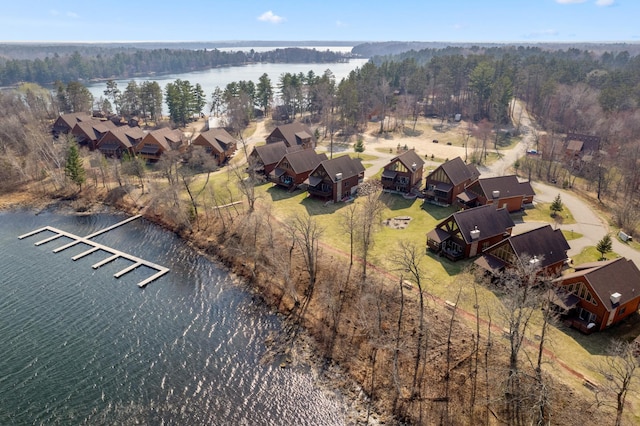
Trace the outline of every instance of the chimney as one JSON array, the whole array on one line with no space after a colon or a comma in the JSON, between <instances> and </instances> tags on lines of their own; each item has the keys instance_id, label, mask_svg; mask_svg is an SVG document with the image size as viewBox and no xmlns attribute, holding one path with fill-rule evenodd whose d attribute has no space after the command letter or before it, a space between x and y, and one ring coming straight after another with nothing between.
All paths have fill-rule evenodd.
<instances>
[{"instance_id":1,"label":"chimney","mask_svg":"<svg viewBox=\"0 0 640 426\"><path fill-rule=\"evenodd\" d=\"M617 292L616 292L612 294L611 293L610 299L612 303L614 305L619 303L621 298L621 294Z\"/></svg>"},{"instance_id":2,"label":"chimney","mask_svg":"<svg viewBox=\"0 0 640 426\"><path fill-rule=\"evenodd\" d=\"M531 261L529 261L531 265L534 265L538 263L539 261L539 259L534 255L532 259L529 260Z\"/></svg>"},{"instance_id":3,"label":"chimney","mask_svg":"<svg viewBox=\"0 0 640 426\"><path fill-rule=\"evenodd\" d=\"M500 192L499 190L496 190L492 191L492 196L495 200L496 199L500 197Z\"/></svg>"},{"instance_id":4,"label":"chimney","mask_svg":"<svg viewBox=\"0 0 640 426\"><path fill-rule=\"evenodd\" d=\"M336 181L340 181L342 178L343 174L341 173L336 173L335 177Z\"/></svg>"},{"instance_id":5,"label":"chimney","mask_svg":"<svg viewBox=\"0 0 640 426\"><path fill-rule=\"evenodd\" d=\"M413 165L411 166L412 170L413 171L415 172L417 168L417 164L415 162L411 164Z\"/></svg>"},{"instance_id":6,"label":"chimney","mask_svg":"<svg viewBox=\"0 0 640 426\"><path fill-rule=\"evenodd\" d=\"M480 231L476 225L474 229L470 232L472 241L473 240L477 240L478 239L480 235Z\"/></svg>"}]
</instances>

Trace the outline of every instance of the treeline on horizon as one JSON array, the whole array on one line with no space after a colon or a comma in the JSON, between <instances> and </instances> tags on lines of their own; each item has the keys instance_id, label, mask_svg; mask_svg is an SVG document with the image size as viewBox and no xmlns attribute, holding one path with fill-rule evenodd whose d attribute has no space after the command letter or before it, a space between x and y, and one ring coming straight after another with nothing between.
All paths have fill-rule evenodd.
<instances>
[{"instance_id":1,"label":"treeline on horizon","mask_svg":"<svg viewBox=\"0 0 640 426\"><path fill-rule=\"evenodd\" d=\"M227 66L237 66L252 63L333 63L347 60L351 55L346 53L294 47L280 48L265 52L247 51L237 51L227 52L216 49L208 50L170 49L166 48L160 49L99 49L97 54L94 49L84 50L76 45L72 52L66 47L56 48L54 55L32 59L0 59L0 86L9 86L24 82L31 82L43 85L50 85L57 81L66 82L99 79L124 79L147 75L189 72ZM57 51L66 52L61 55Z\"/></svg>"}]
</instances>

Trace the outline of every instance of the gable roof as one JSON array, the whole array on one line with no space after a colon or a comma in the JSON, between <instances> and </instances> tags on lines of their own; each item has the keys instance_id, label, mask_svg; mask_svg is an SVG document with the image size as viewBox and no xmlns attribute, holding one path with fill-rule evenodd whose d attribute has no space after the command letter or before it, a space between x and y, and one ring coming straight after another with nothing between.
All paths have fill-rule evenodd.
<instances>
[{"instance_id":1,"label":"gable roof","mask_svg":"<svg viewBox=\"0 0 640 426\"><path fill-rule=\"evenodd\" d=\"M230 145L236 145L237 143L235 139L223 128L213 128L202 133L195 139L199 140L203 140L214 149L220 152L224 152L228 149Z\"/></svg>"},{"instance_id":2,"label":"gable roof","mask_svg":"<svg viewBox=\"0 0 640 426\"><path fill-rule=\"evenodd\" d=\"M292 170L297 174L310 171L316 168L322 161L327 160L327 157L325 153L319 154L312 149L303 149L285 154L278 164L286 160L289 164Z\"/></svg>"},{"instance_id":3,"label":"gable roof","mask_svg":"<svg viewBox=\"0 0 640 426\"><path fill-rule=\"evenodd\" d=\"M512 247L516 255L521 258L525 255L534 256L540 259L539 267L545 267L567 259L566 252L570 247L560 229L554 230L549 224L542 227L509 237L507 241Z\"/></svg>"},{"instance_id":4,"label":"gable roof","mask_svg":"<svg viewBox=\"0 0 640 426\"><path fill-rule=\"evenodd\" d=\"M86 112L78 112L76 113L69 113L61 114L56 120L56 124L62 124L59 122L63 122L70 130L74 127L76 123L84 121L92 120L94 118Z\"/></svg>"},{"instance_id":5,"label":"gable roof","mask_svg":"<svg viewBox=\"0 0 640 426\"><path fill-rule=\"evenodd\" d=\"M312 141L316 141L309 127L302 123L298 122L293 122L288 124L279 126L267 137L269 138L279 133L285 139L288 146L292 146L299 145L298 140L304 139L311 138Z\"/></svg>"},{"instance_id":6,"label":"gable roof","mask_svg":"<svg viewBox=\"0 0 640 426\"><path fill-rule=\"evenodd\" d=\"M414 149L411 149L391 159L388 164L391 164L397 161L401 162L405 166L407 170L414 170L413 166L415 163L415 170L422 168L425 164L421 157L416 153Z\"/></svg>"},{"instance_id":7,"label":"gable roof","mask_svg":"<svg viewBox=\"0 0 640 426\"><path fill-rule=\"evenodd\" d=\"M334 182L338 182L336 175L340 173L343 175L341 179L345 179L357 176L366 170L359 159L353 159L347 154L327 160L323 161L319 167L323 167L327 173L328 177Z\"/></svg>"},{"instance_id":8,"label":"gable roof","mask_svg":"<svg viewBox=\"0 0 640 426\"><path fill-rule=\"evenodd\" d=\"M106 133L110 130L116 128L115 124L108 120L105 121L92 119L92 120L79 121L73 126L72 133L75 135L82 133L92 140L96 141Z\"/></svg>"},{"instance_id":9,"label":"gable roof","mask_svg":"<svg viewBox=\"0 0 640 426\"><path fill-rule=\"evenodd\" d=\"M505 198L519 196L534 196L535 194L530 182L520 182L515 174L504 176L481 178L477 181L483 193L487 198L491 198L494 191L499 191L499 198Z\"/></svg>"},{"instance_id":10,"label":"gable roof","mask_svg":"<svg viewBox=\"0 0 640 426\"><path fill-rule=\"evenodd\" d=\"M140 143L151 143L154 141L161 145L164 150L167 151L177 148L181 144L183 139L181 130L176 129L172 129L168 127L155 130L148 133Z\"/></svg>"},{"instance_id":11,"label":"gable roof","mask_svg":"<svg viewBox=\"0 0 640 426\"><path fill-rule=\"evenodd\" d=\"M105 139L109 134L113 135L120 143L120 144L126 148L131 148L139 142L144 136L144 132L138 127L123 126L111 129L101 139L101 141Z\"/></svg>"},{"instance_id":12,"label":"gable roof","mask_svg":"<svg viewBox=\"0 0 640 426\"><path fill-rule=\"evenodd\" d=\"M567 150L573 150L577 152L597 152L600 148L600 141L602 139L598 136L581 134L573 133L568 133L565 140L565 143L567 147Z\"/></svg>"},{"instance_id":13,"label":"gable roof","mask_svg":"<svg viewBox=\"0 0 640 426\"><path fill-rule=\"evenodd\" d=\"M287 147L285 143L281 141L278 142L254 147L254 151L259 157L263 164L274 164L280 161L287 153L291 152L295 152L304 148L298 145L290 147Z\"/></svg>"},{"instance_id":14,"label":"gable roof","mask_svg":"<svg viewBox=\"0 0 640 426\"><path fill-rule=\"evenodd\" d=\"M639 296L640 296L640 271L632 260L621 257L613 260L601 262L594 262L582 265L576 267L576 271L558 278L553 282L561 282L570 278L583 277L586 279L606 309L610 311L619 305L622 305ZM619 303L615 305L611 302L610 296L615 293L619 293L621 296Z\"/></svg>"},{"instance_id":15,"label":"gable roof","mask_svg":"<svg viewBox=\"0 0 640 426\"><path fill-rule=\"evenodd\" d=\"M457 224L464 238L466 243L470 244L473 240L470 232L477 228L480 232L480 239L485 239L497 235L504 234L506 230L514 227L515 225L508 212L505 208L496 209L494 205L486 205L456 212L452 214L453 218Z\"/></svg>"},{"instance_id":16,"label":"gable roof","mask_svg":"<svg viewBox=\"0 0 640 426\"><path fill-rule=\"evenodd\" d=\"M472 181L478 178L480 174L476 167L472 164L466 164L459 156L444 163L440 166L451 181L454 186L469 180Z\"/></svg>"}]
</instances>

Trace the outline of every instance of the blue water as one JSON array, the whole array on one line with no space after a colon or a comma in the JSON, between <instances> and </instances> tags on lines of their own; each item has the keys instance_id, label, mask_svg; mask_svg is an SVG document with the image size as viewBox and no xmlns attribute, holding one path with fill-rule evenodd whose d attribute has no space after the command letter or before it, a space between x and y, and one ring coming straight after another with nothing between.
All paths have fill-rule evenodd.
<instances>
[{"instance_id":1,"label":"blue water","mask_svg":"<svg viewBox=\"0 0 640 426\"><path fill-rule=\"evenodd\" d=\"M257 302L225 272L170 233L140 219L96 237L95 241L170 268L171 272L141 290L136 284L154 272L141 267L117 280L112 275L128 265L127 261L119 260L94 270L91 266L107 256L99 251L74 262L71 257L87 250L87 246L80 245L55 254L51 250L70 241L63 238L37 247L34 243L49 236L46 232L20 241L17 236L48 225L82 236L104 228L126 218L114 215L69 216L51 213L0 212L0 425L54 424L67 425L135 424L198 425L336 425L345 423L346 405L340 397L323 391L306 367L281 369L277 363L260 362L265 351L264 338L280 327L277 317Z\"/></svg>"}]
</instances>

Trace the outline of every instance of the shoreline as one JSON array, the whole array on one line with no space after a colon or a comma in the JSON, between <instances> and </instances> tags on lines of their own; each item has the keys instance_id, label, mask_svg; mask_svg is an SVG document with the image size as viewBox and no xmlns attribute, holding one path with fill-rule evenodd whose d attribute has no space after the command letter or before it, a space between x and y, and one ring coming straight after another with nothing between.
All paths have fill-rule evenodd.
<instances>
[{"instance_id":1,"label":"shoreline","mask_svg":"<svg viewBox=\"0 0 640 426\"><path fill-rule=\"evenodd\" d=\"M312 376L321 391L329 398L342 405L346 425L368 424L372 425L397 423L392 413L379 412L359 384L335 361L326 359L318 354L318 343L307 328L302 327L292 345L279 341L279 335L271 336L264 340L265 350L260 360L261 363L270 363L281 368L306 369ZM279 310L268 301L258 287L253 284L250 278L234 272L234 265L217 255L217 250L201 246L196 239L188 238L165 222L142 214L142 217L154 225L173 233L192 249L229 275L236 286L247 292L253 302L261 304L279 319L284 328L289 321L285 313ZM0 204L0 212L22 212L37 215L47 212L71 216L89 216L95 214L137 214L128 207L110 205L103 202L93 202L86 211L77 211L71 204L72 200L63 198L50 200L37 200L27 197L20 197L20 202L5 202ZM367 423L367 412L369 412L369 418Z\"/></svg>"}]
</instances>

